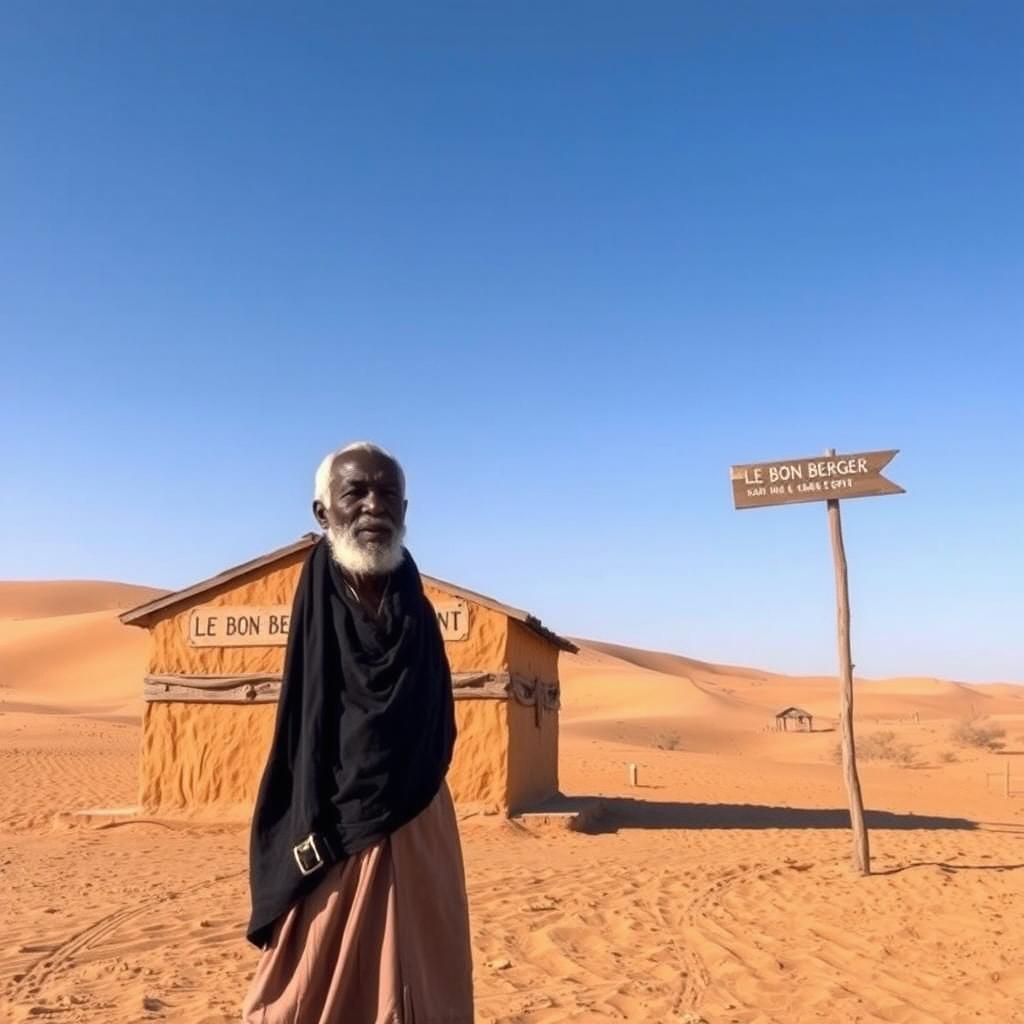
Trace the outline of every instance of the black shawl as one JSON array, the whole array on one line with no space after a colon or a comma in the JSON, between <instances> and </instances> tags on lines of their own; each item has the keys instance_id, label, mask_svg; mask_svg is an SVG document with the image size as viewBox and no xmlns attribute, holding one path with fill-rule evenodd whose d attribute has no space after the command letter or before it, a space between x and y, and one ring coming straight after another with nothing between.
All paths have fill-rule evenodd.
<instances>
[{"instance_id":1,"label":"black shawl","mask_svg":"<svg viewBox=\"0 0 1024 1024\"><path fill-rule=\"evenodd\" d=\"M275 920L323 879L327 867L381 840L424 811L440 788L451 760L455 728L450 672L436 616L423 591L419 573L409 553L390 578L379 618L373 621L350 592L324 538L319 539L305 563L294 599L281 693L271 749L259 789L251 828L250 877L252 913L247 931L248 940L261 948L269 943ZM324 864L304 876L293 849L311 834Z\"/></svg>"}]
</instances>

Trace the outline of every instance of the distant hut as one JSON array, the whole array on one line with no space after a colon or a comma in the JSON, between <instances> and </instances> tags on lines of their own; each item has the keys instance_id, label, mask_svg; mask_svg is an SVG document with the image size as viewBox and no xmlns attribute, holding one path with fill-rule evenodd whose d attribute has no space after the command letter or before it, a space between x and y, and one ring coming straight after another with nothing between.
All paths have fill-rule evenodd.
<instances>
[{"instance_id":1,"label":"distant hut","mask_svg":"<svg viewBox=\"0 0 1024 1024\"><path fill-rule=\"evenodd\" d=\"M293 596L305 558L319 536L308 533L299 541L121 614L122 622L149 629L152 645L144 685L145 705L142 740L140 802L143 811L247 816L251 810L272 737ZM558 792L559 651L577 649L526 612L438 579L423 575L424 589L435 609L451 667L459 737L448 779L456 804L512 814L538 803Z\"/></svg>"},{"instance_id":2,"label":"distant hut","mask_svg":"<svg viewBox=\"0 0 1024 1024\"><path fill-rule=\"evenodd\" d=\"M796 723L795 728L798 730L813 731L813 718L810 712L798 707L789 707L775 715L776 731L788 731L790 722Z\"/></svg>"}]
</instances>

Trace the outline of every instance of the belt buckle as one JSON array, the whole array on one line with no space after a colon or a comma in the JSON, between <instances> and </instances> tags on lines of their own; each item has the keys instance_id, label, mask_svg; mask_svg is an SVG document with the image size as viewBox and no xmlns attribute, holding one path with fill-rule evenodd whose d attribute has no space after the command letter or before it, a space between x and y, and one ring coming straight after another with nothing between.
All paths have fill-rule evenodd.
<instances>
[{"instance_id":1,"label":"belt buckle","mask_svg":"<svg viewBox=\"0 0 1024 1024\"><path fill-rule=\"evenodd\" d=\"M306 838L293 847L293 854L302 876L308 876L323 866L324 862L315 841L314 834L310 833Z\"/></svg>"}]
</instances>

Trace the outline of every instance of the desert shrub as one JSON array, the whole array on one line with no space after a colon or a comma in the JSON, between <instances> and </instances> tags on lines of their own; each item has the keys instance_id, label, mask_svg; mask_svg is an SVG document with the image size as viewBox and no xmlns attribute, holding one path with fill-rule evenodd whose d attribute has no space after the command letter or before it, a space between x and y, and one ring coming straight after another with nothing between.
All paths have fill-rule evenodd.
<instances>
[{"instance_id":1,"label":"desert shrub","mask_svg":"<svg viewBox=\"0 0 1024 1024\"><path fill-rule=\"evenodd\" d=\"M939 753L938 760L942 763L948 764L957 762L958 760L957 754L952 750L944 750Z\"/></svg>"},{"instance_id":2,"label":"desert shrub","mask_svg":"<svg viewBox=\"0 0 1024 1024\"><path fill-rule=\"evenodd\" d=\"M913 764L915 760L914 749L908 744L897 741L896 734L888 729L856 738L855 743L857 758L864 761L888 761L905 766ZM832 753L832 761L837 764L842 764L842 743L836 743Z\"/></svg>"},{"instance_id":3,"label":"desert shrub","mask_svg":"<svg viewBox=\"0 0 1024 1024\"><path fill-rule=\"evenodd\" d=\"M993 751L1001 749L1004 745L1003 740L1007 731L1001 726L992 722L984 716L974 714L970 714L959 720L954 726L951 733L951 738L956 742L965 746Z\"/></svg>"},{"instance_id":4,"label":"desert shrub","mask_svg":"<svg viewBox=\"0 0 1024 1024\"><path fill-rule=\"evenodd\" d=\"M658 734L655 744L658 749L667 750L673 750L680 749L682 744L680 734L673 732Z\"/></svg>"}]
</instances>

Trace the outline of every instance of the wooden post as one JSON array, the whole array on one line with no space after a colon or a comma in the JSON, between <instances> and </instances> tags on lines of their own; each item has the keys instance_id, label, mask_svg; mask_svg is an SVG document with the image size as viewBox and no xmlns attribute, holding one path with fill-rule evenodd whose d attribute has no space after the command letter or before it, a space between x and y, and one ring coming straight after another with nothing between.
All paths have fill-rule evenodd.
<instances>
[{"instance_id":1,"label":"wooden post","mask_svg":"<svg viewBox=\"0 0 1024 1024\"><path fill-rule=\"evenodd\" d=\"M638 775L637 766L635 763L629 763L628 768L629 784L635 788L638 784L637 779Z\"/></svg>"},{"instance_id":2,"label":"wooden post","mask_svg":"<svg viewBox=\"0 0 1024 1024\"><path fill-rule=\"evenodd\" d=\"M826 501L835 564L840 675L840 717L843 770L848 793L854 840L854 865L862 874L870 874L870 858L859 779L857 774L853 724L853 667L851 651L848 580L840 517L840 499L905 493L903 488L882 476L881 472L898 453L898 449L848 454L837 458L835 449L827 449L824 460L820 457L734 465L730 469L734 507L740 509L782 505L811 501Z\"/></svg>"},{"instance_id":3,"label":"wooden post","mask_svg":"<svg viewBox=\"0 0 1024 1024\"><path fill-rule=\"evenodd\" d=\"M863 803L857 770L853 723L853 669L850 634L850 616L847 566L842 534L839 499L828 499L827 504L830 531L835 565L840 679L840 720L842 744L842 762L849 803L854 842L853 855L854 867L862 874L870 874L869 844L864 818ZM835 455L835 449L829 449L825 455Z\"/></svg>"},{"instance_id":4,"label":"wooden post","mask_svg":"<svg viewBox=\"0 0 1024 1024\"><path fill-rule=\"evenodd\" d=\"M1006 797L1010 797L1010 763L1008 759L1005 763L1005 778L1004 791Z\"/></svg>"}]
</instances>

